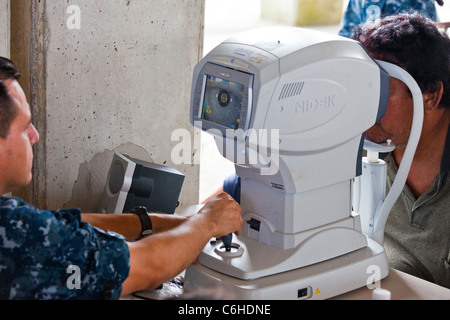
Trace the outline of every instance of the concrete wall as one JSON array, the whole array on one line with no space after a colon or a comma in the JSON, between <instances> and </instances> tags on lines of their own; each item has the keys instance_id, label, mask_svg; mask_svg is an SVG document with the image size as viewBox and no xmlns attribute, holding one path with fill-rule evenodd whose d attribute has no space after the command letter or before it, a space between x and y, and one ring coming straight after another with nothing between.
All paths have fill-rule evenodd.
<instances>
[{"instance_id":1,"label":"concrete wall","mask_svg":"<svg viewBox=\"0 0 450 320\"><path fill-rule=\"evenodd\" d=\"M9 57L10 47L9 49L10 28L10 17L9 0L0 0L0 56L7 57Z\"/></svg>"},{"instance_id":2,"label":"concrete wall","mask_svg":"<svg viewBox=\"0 0 450 320\"><path fill-rule=\"evenodd\" d=\"M15 0L12 9L14 32L29 20L31 30L27 48L12 45L12 57L24 68L29 67L31 74L24 79L30 83L29 94L34 120L41 135L41 140L35 148L34 180L30 191L25 192L35 204L42 208L80 207L84 212L95 212L97 208L114 151L122 152L141 159L175 167L186 175L180 201L182 205L196 204L198 200L199 165L189 164L174 165L171 158L172 148L180 142L171 142L172 132L179 128L187 128L193 136L194 132L189 123L189 105L192 71L202 54L204 0L128 0L89 0L67 1L53 0L39 1ZM19 33L26 36L27 31L22 29ZM18 35L12 42L20 41ZM78 7L68 7L74 4Z\"/></svg>"}]
</instances>

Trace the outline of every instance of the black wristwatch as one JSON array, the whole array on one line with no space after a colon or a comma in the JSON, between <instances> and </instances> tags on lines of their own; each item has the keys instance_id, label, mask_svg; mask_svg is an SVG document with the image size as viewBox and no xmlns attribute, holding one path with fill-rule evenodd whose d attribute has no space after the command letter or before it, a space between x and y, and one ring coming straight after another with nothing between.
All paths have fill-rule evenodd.
<instances>
[{"instance_id":1,"label":"black wristwatch","mask_svg":"<svg viewBox=\"0 0 450 320\"><path fill-rule=\"evenodd\" d=\"M141 239L152 234L152 223L147 211L147 208L143 206L139 206L132 209L130 212L136 214L139 218L141 222L141 226L142 230L141 233L141 237L138 239Z\"/></svg>"}]
</instances>

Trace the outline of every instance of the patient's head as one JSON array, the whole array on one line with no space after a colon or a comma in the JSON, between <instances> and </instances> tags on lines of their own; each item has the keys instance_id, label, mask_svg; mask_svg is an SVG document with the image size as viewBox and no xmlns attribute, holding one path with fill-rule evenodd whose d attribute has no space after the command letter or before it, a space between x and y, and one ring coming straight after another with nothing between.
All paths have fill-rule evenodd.
<instances>
[{"instance_id":1,"label":"patient's head","mask_svg":"<svg viewBox=\"0 0 450 320\"><path fill-rule=\"evenodd\" d=\"M401 14L387 17L374 23L366 23L356 28L352 37L359 42L377 59L393 63L398 65L410 73L416 81L423 92L435 92L438 88L438 82L442 82L444 90L440 104L440 107L450 108L450 83L449 79L450 69L450 41L444 30L437 28L433 21L418 14Z\"/></svg>"}]
</instances>

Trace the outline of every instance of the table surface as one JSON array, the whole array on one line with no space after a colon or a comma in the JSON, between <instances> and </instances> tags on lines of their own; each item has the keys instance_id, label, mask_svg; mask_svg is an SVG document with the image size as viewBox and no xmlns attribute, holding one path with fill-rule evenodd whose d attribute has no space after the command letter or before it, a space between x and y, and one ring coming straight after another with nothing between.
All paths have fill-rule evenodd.
<instances>
[{"instance_id":1,"label":"table surface","mask_svg":"<svg viewBox=\"0 0 450 320\"><path fill-rule=\"evenodd\" d=\"M450 289L446 288L394 269L389 269L389 275L380 281L380 288L390 291L391 295L391 300L450 300ZM164 290L143 291L139 292L135 295L129 295L121 298L125 300L140 300L140 298L158 300L170 298L173 293L175 293L174 297L182 294L182 288L172 284L165 284ZM372 290L366 287L363 287L332 298L329 300L372 300Z\"/></svg>"},{"instance_id":2,"label":"table surface","mask_svg":"<svg viewBox=\"0 0 450 320\"><path fill-rule=\"evenodd\" d=\"M450 289L445 288L408 274L391 268L387 277L380 281L380 288L388 290L391 292L391 300L450 300ZM372 291L366 287L362 287L353 291L343 294L333 298L335 300L372 300Z\"/></svg>"}]
</instances>

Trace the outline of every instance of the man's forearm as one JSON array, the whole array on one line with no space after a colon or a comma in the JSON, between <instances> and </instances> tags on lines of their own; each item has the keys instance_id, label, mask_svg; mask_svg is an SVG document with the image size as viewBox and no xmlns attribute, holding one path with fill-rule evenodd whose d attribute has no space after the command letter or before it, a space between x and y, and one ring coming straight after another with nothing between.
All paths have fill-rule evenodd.
<instances>
[{"instance_id":1,"label":"man's forearm","mask_svg":"<svg viewBox=\"0 0 450 320\"><path fill-rule=\"evenodd\" d=\"M141 224L139 218L134 214L82 214L82 221L87 222L94 226L103 230L116 232L126 237L127 241L131 241L140 237L142 229L141 228ZM154 234L172 229L182 224L188 218L175 215L159 214L150 214Z\"/></svg>"},{"instance_id":2,"label":"man's forearm","mask_svg":"<svg viewBox=\"0 0 450 320\"><path fill-rule=\"evenodd\" d=\"M82 214L82 221L86 222L100 229L107 231L112 231L122 235L129 241L135 240L140 237L141 231L141 224L140 220L138 216L134 214Z\"/></svg>"},{"instance_id":3,"label":"man's forearm","mask_svg":"<svg viewBox=\"0 0 450 320\"><path fill-rule=\"evenodd\" d=\"M128 278L123 284L123 290L122 294L127 294L139 290L152 289L180 273L191 264L200 253L207 242L213 235L213 229L212 224L208 222L208 217L203 215L192 216L189 221L170 231L150 236L138 242L129 243L130 257L130 273Z\"/></svg>"},{"instance_id":4,"label":"man's forearm","mask_svg":"<svg viewBox=\"0 0 450 320\"><path fill-rule=\"evenodd\" d=\"M151 217L159 227L163 226L167 229L166 223L177 226L166 232L158 232L139 241L128 243L130 255L130 270L128 278L124 281L122 294L126 294L134 291L154 288L180 273L192 263L201 252L207 242L213 237L221 237L233 232L240 234L242 226L241 208L232 197L225 193L221 193L206 203L198 213L188 218L178 217L164 218L160 216ZM160 217L163 222L157 222Z\"/></svg>"}]
</instances>

